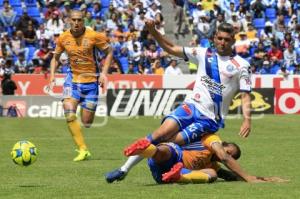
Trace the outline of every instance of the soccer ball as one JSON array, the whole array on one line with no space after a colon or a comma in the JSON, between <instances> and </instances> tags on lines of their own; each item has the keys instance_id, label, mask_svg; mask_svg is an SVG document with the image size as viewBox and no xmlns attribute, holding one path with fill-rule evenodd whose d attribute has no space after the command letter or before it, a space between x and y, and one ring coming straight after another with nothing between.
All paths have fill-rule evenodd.
<instances>
[{"instance_id":1,"label":"soccer ball","mask_svg":"<svg viewBox=\"0 0 300 199\"><path fill-rule=\"evenodd\" d=\"M34 144L28 141L18 141L13 147L11 154L13 162L21 166L28 166L35 162L37 158L37 149Z\"/></svg>"}]
</instances>

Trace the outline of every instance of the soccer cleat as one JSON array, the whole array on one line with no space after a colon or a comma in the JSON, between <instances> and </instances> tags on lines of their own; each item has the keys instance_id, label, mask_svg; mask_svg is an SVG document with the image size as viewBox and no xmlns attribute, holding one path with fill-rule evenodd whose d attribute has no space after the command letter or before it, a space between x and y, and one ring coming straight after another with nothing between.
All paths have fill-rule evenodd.
<instances>
[{"instance_id":1,"label":"soccer cleat","mask_svg":"<svg viewBox=\"0 0 300 199\"><path fill-rule=\"evenodd\" d=\"M90 156L91 158L91 153L87 150L76 150L78 153L78 155L72 160L76 162L76 161L80 161L87 160Z\"/></svg>"},{"instance_id":2,"label":"soccer cleat","mask_svg":"<svg viewBox=\"0 0 300 199\"><path fill-rule=\"evenodd\" d=\"M172 167L170 171L167 172L162 175L162 181L165 182L177 182L180 178L181 174L181 170L183 167L183 163L179 162L180 163L177 163Z\"/></svg>"},{"instance_id":3,"label":"soccer cleat","mask_svg":"<svg viewBox=\"0 0 300 199\"><path fill-rule=\"evenodd\" d=\"M105 180L106 178L107 183L111 183L117 180L117 181L121 181L122 180L126 177L127 173L123 171L119 170L121 169L117 169L115 170L114 170L110 172L105 175Z\"/></svg>"},{"instance_id":4,"label":"soccer cleat","mask_svg":"<svg viewBox=\"0 0 300 199\"><path fill-rule=\"evenodd\" d=\"M143 138L141 139L140 139L135 142L126 148L124 150L124 155L127 156L139 155L142 151L146 149L151 143L148 139L144 138Z\"/></svg>"}]
</instances>

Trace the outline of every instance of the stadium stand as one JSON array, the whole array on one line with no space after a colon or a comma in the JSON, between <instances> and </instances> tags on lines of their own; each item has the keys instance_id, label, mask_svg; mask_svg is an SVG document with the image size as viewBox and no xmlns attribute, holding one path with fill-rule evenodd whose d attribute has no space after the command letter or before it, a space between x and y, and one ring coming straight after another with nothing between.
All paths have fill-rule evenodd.
<instances>
[{"instance_id":1,"label":"stadium stand","mask_svg":"<svg viewBox=\"0 0 300 199\"><path fill-rule=\"evenodd\" d=\"M9 25L6 20L4 9L6 0L0 0L0 14L1 46L0 57L2 58L16 61L19 54L24 54L29 63L35 58L36 54L44 46L52 50L55 46L55 39L60 32L60 28L65 31L69 26L67 22L69 10L74 9L81 10L86 13L91 13L92 18L85 17L85 24L98 31L105 31L111 39L112 44L115 48L114 57L115 63L119 70L113 70L126 74L128 70L128 64L133 62L135 67L147 70L147 74L151 73L151 66L155 57L148 56L150 46L154 43L156 48L151 50L158 55L163 67L167 67L170 57L157 44L147 36L147 32L143 28L143 19L150 18L156 20L159 31L172 39L177 39L177 43L183 45L187 44L205 47L211 46L211 38L218 24L226 19L236 27L236 38L239 39L240 32L245 32L250 43L249 52L242 55L253 65L252 72L261 74L263 61L267 61L271 64L269 70L263 70L265 75L281 67L285 67L293 69L292 73L299 73L300 51L300 26L299 22L300 16L298 9L300 5L299 1L287 0L291 5L292 14L283 8L277 8L277 0L271 5L265 4L261 18L254 18L254 12L249 8L256 0L236 1L214 0L210 1L184 0L176 0L177 8L183 8L184 15L178 15L181 9L173 9L169 1L147 0L124 1L116 0L91 0L73 1L63 0L59 1L49 0L9 0L8 3L12 10L11 19L14 25ZM259 57L257 47L261 42L266 52L270 51L271 43L275 43L279 50L288 57L295 56L292 62L288 62L291 66L287 66L284 58L275 61L271 56ZM26 41L28 24L33 24L36 38L34 45L27 45ZM286 33L290 33L292 38L290 43L284 40ZM179 28L183 27L180 32L171 32L174 27ZM230 20L232 13L238 17L237 21ZM289 44L294 46L293 51L287 51ZM26 20L23 25L19 22L21 17ZM187 71L188 64L182 61L182 67L186 67ZM283 22L279 17L280 13L284 15ZM56 25L50 21L61 20ZM135 70L136 73L144 73L143 70ZM126 49L126 53L120 53L121 49ZM14 63L13 68L17 73L18 71ZM59 19L53 19L56 14ZM39 63L44 65L48 61ZM263 4L269 1L262 1ZM269 29L271 25L271 34ZM162 13L162 17L158 13Z\"/></svg>"}]
</instances>

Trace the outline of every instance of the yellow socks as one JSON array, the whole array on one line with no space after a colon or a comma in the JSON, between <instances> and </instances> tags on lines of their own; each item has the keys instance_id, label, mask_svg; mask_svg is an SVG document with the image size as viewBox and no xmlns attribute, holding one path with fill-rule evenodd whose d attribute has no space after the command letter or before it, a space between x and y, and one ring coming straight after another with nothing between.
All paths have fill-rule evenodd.
<instances>
[{"instance_id":1,"label":"yellow socks","mask_svg":"<svg viewBox=\"0 0 300 199\"><path fill-rule=\"evenodd\" d=\"M85 144L83 136L81 130L80 124L76 117L75 113L69 113L71 114L66 114L66 117L69 130L72 135L74 141L77 146L78 146L79 150L86 150L87 148L86 144Z\"/></svg>"},{"instance_id":2,"label":"yellow socks","mask_svg":"<svg viewBox=\"0 0 300 199\"><path fill-rule=\"evenodd\" d=\"M191 171L190 173L184 174L181 175L179 180L176 182L183 183L208 183L210 178L211 177L207 174L201 171Z\"/></svg>"},{"instance_id":3,"label":"yellow socks","mask_svg":"<svg viewBox=\"0 0 300 199\"><path fill-rule=\"evenodd\" d=\"M142 151L139 155L145 158L150 158L154 156L157 150L156 146L152 144L150 144L146 149Z\"/></svg>"}]
</instances>

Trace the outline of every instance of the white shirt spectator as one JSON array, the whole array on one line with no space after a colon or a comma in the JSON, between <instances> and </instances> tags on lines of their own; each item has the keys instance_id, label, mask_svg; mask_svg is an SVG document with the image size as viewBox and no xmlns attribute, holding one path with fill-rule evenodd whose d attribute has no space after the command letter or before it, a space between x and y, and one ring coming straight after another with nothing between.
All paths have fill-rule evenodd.
<instances>
[{"instance_id":1,"label":"white shirt spectator","mask_svg":"<svg viewBox=\"0 0 300 199\"><path fill-rule=\"evenodd\" d=\"M177 64L176 60L172 60L172 61L171 63L166 69L164 74L167 75L181 75L183 74L181 70L177 65ZM173 65L172 63L173 61L174 63Z\"/></svg>"}]
</instances>

